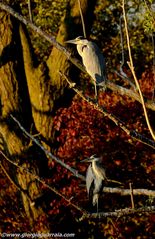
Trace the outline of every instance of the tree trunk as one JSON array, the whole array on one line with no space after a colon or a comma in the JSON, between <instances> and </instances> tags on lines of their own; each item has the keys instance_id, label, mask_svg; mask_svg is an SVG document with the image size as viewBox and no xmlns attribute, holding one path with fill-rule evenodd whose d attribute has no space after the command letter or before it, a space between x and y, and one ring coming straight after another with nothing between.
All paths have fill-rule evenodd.
<instances>
[{"instance_id":1,"label":"tree trunk","mask_svg":"<svg viewBox=\"0 0 155 239\"><path fill-rule=\"evenodd\" d=\"M35 146L31 145L30 142L17 127L10 117L10 114L13 114L24 126L28 131L30 128L30 123L32 119L30 109L30 105L25 79L20 49L21 49L20 43L18 23L7 14L1 11L0 14L0 19L1 23L0 30L0 34L2 37L0 43L1 66L0 71L0 97L1 102L0 123L0 132L7 146L7 150L12 160L29 170L36 175L39 175L39 168L42 155L38 154ZM23 169L16 168L16 177L18 181L19 186L21 187L23 203L26 213L32 226L39 225L39 230L43 232L49 231L48 223L42 223L40 219L44 218L44 222L48 220L41 206L35 204L36 199L41 196L41 192L40 187L37 182L32 175L23 172Z\"/></svg>"}]
</instances>

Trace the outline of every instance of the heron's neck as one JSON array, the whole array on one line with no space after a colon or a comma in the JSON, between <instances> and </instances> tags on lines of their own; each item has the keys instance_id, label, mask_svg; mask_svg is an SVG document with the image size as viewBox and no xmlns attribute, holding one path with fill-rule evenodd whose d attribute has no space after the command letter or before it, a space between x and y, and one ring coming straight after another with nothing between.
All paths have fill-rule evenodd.
<instances>
[{"instance_id":1,"label":"heron's neck","mask_svg":"<svg viewBox=\"0 0 155 239\"><path fill-rule=\"evenodd\" d=\"M82 57L83 55L83 46L81 45L77 45L77 50L80 56Z\"/></svg>"},{"instance_id":2,"label":"heron's neck","mask_svg":"<svg viewBox=\"0 0 155 239\"><path fill-rule=\"evenodd\" d=\"M93 161L92 164L92 169L93 173L97 179L98 178L99 178L103 180L106 180L106 176L105 171L100 162L98 161Z\"/></svg>"},{"instance_id":3,"label":"heron's neck","mask_svg":"<svg viewBox=\"0 0 155 239\"><path fill-rule=\"evenodd\" d=\"M94 161L92 163L92 169L94 173L94 174L96 177L100 177L98 168L97 163L98 162Z\"/></svg>"}]
</instances>

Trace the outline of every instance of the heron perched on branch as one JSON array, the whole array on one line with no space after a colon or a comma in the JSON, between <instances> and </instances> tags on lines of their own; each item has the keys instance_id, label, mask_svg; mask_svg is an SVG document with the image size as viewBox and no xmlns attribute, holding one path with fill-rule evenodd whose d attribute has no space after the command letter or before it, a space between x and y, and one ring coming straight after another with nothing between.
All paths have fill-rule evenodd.
<instances>
[{"instance_id":1,"label":"heron perched on branch","mask_svg":"<svg viewBox=\"0 0 155 239\"><path fill-rule=\"evenodd\" d=\"M106 66L105 59L101 51L96 44L96 43L89 41L86 39L82 37L81 37L74 38L76 39L66 41L66 43L70 43L78 45L77 46L77 50L79 54L82 58L82 60L88 74L92 77L95 88L95 95L97 98L97 86L101 86L104 91L106 87Z\"/></svg>"},{"instance_id":2,"label":"heron perched on branch","mask_svg":"<svg viewBox=\"0 0 155 239\"><path fill-rule=\"evenodd\" d=\"M104 184L107 180L105 172L105 170L102 165L101 162L101 158L94 155L91 156L91 157L84 160L81 162L91 162L87 170L86 177L86 185L87 191L89 198L91 201L93 205L93 206L97 205L97 213L98 211L99 197L102 193L104 185Z\"/></svg>"}]
</instances>

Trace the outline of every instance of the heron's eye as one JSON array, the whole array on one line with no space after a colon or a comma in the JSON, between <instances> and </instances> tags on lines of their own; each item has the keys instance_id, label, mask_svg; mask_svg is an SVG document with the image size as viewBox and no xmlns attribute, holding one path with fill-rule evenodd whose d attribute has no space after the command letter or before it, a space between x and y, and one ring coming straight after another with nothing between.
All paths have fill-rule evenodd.
<instances>
[{"instance_id":1,"label":"heron's eye","mask_svg":"<svg viewBox=\"0 0 155 239\"><path fill-rule=\"evenodd\" d=\"M82 53L86 47L87 49L87 45L83 45L81 51L82 49Z\"/></svg>"}]
</instances>

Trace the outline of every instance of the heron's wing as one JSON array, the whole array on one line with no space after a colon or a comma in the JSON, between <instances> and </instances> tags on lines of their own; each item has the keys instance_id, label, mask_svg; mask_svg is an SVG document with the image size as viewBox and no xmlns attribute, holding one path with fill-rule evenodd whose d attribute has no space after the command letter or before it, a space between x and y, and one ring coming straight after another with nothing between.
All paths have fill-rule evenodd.
<instances>
[{"instance_id":1,"label":"heron's wing","mask_svg":"<svg viewBox=\"0 0 155 239\"><path fill-rule=\"evenodd\" d=\"M102 194L104 185L104 181L100 178L95 178L94 182L94 186L92 198L92 202L95 207L96 203L98 205L99 196Z\"/></svg>"},{"instance_id":2,"label":"heron's wing","mask_svg":"<svg viewBox=\"0 0 155 239\"><path fill-rule=\"evenodd\" d=\"M96 162L97 170L98 170L98 174L99 174L101 179L104 181L108 180L107 179L105 170L101 162Z\"/></svg>"},{"instance_id":3,"label":"heron's wing","mask_svg":"<svg viewBox=\"0 0 155 239\"><path fill-rule=\"evenodd\" d=\"M90 43L84 48L82 56L84 66L85 66L87 71L91 77L92 77L95 82L96 83L98 84L106 80L106 68L105 59L102 53L96 44L92 42L88 42Z\"/></svg>"},{"instance_id":4,"label":"heron's wing","mask_svg":"<svg viewBox=\"0 0 155 239\"><path fill-rule=\"evenodd\" d=\"M94 183L95 177L92 170L91 164L90 164L87 170L86 175L86 187L89 199L91 200L92 198L93 193Z\"/></svg>"},{"instance_id":5,"label":"heron's wing","mask_svg":"<svg viewBox=\"0 0 155 239\"><path fill-rule=\"evenodd\" d=\"M93 193L94 195L97 194L101 194L103 190L104 185L104 181L100 178L95 178L94 183L94 189Z\"/></svg>"}]
</instances>

